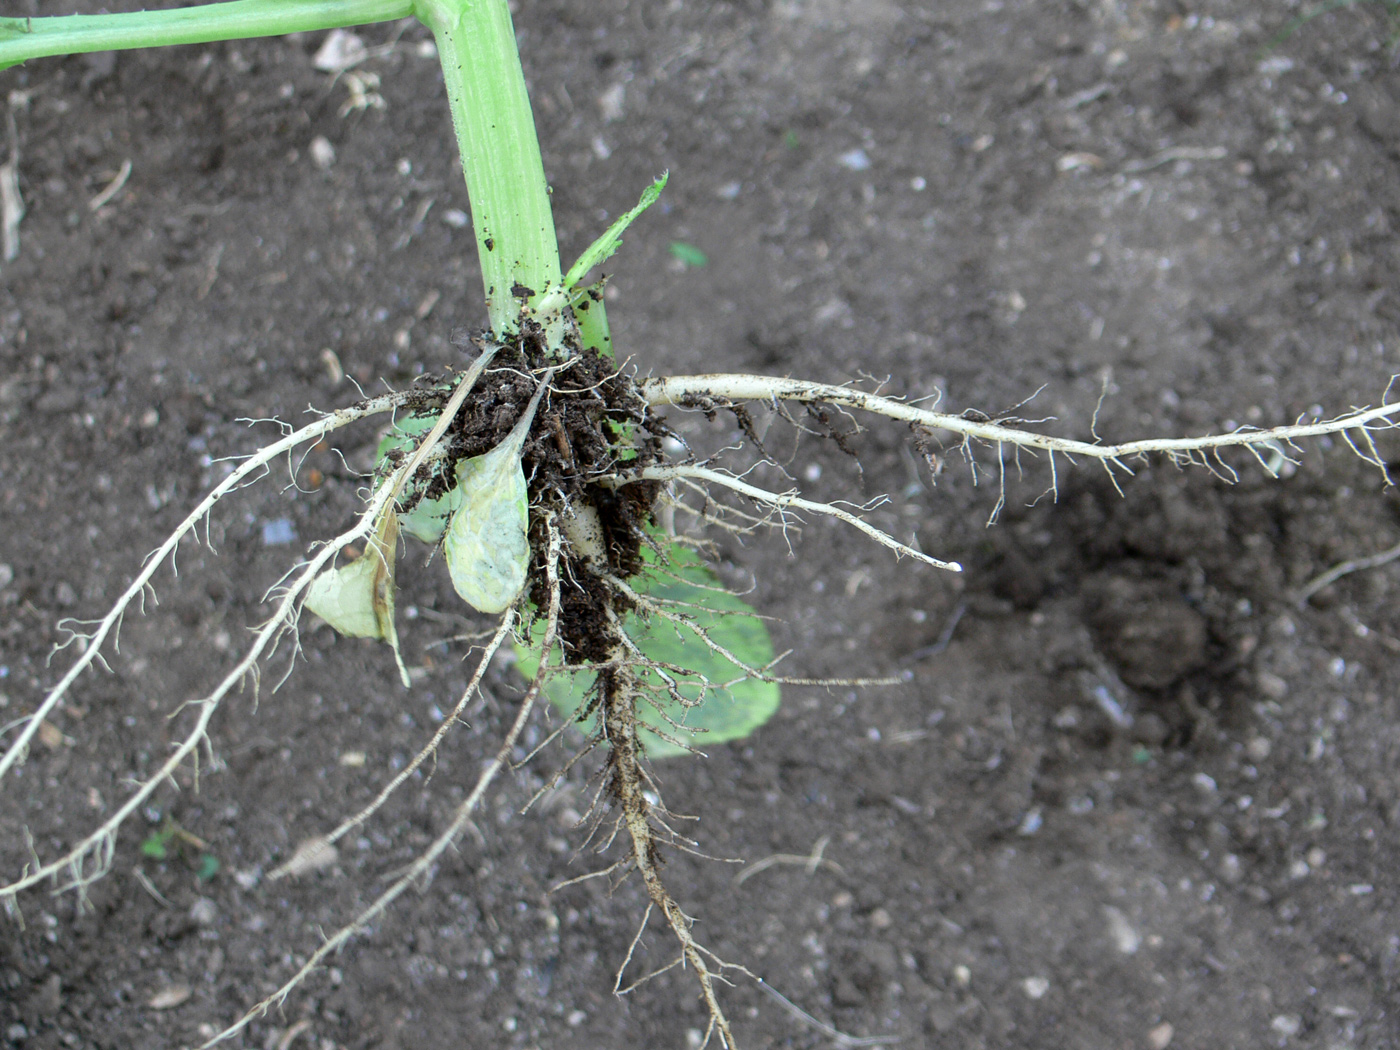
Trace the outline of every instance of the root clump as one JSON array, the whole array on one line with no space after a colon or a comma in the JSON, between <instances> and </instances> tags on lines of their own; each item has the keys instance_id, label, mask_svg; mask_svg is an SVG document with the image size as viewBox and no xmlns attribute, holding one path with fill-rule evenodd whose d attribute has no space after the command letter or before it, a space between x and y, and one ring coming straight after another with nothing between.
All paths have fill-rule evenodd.
<instances>
[{"instance_id":1,"label":"root clump","mask_svg":"<svg viewBox=\"0 0 1400 1050\"><path fill-rule=\"evenodd\" d=\"M455 483L457 462L485 454L504 440L521 417L536 389L536 377L553 367L551 386L534 419L522 450L522 466L529 485L531 561L525 592L536 610L546 609L549 599L546 560L549 544L546 522L552 514L565 521L581 513L596 513L606 564L566 544L560 555L561 591L557 632L566 664L607 663L622 642L617 625L632 603L607 578L627 580L643 569L642 551L663 487L659 481L638 481L620 488L598 484L600 478L661 463L666 424L642 397L633 378L596 349L581 349L562 366L548 354L541 332L529 325L496 350L490 365L457 414L443 439L444 452L418 468L416 492L400 501L400 511L409 512L420 500L441 498ZM425 419L440 412L450 392L449 377L429 376L422 396L408 412ZM383 470L393 470L407 453L399 451L386 458ZM485 347L488 336L477 336L472 342Z\"/></svg>"}]
</instances>

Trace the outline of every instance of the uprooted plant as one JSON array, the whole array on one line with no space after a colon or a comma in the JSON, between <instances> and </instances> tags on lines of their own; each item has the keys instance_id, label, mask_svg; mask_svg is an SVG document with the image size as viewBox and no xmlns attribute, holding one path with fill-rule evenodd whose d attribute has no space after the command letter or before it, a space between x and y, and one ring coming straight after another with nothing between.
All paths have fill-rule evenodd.
<instances>
[{"instance_id":1,"label":"uprooted plant","mask_svg":"<svg viewBox=\"0 0 1400 1050\"><path fill-rule=\"evenodd\" d=\"M764 627L703 567L703 527L746 531L826 514L932 569L961 571L872 526L864 508L810 501L793 490L767 490L717 457L669 454L664 408L733 415L764 458L748 407L755 403L794 423L786 406L884 418L909 427L914 448L960 451L973 471L990 468L1004 498L1008 456L1043 455L1053 493L1062 463L1096 459L1111 476L1150 454L1233 478L1228 452L1239 447L1274 474L1306 438L1338 433L1365 460L1385 470L1372 434L1396 425L1400 401L1294 425L1190 439L1152 439L1111 445L1038 434L1013 417L944 413L848 386L746 375L642 377L617 365L612 353L600 284L584 282L665 185L662 177L566 273L560 264L537 142L505 0L243 0L177 11L0 22L0 65L51 54L284 33L415 16L434 31L457 130L483 271L489 326L464 344L463 369L400 391L363 399L282 436L243 459L161 543L105 617L73 631L78 657L17 728L0 762L0 778L20 764L44 720L111 645L124 614L148 591L156 572L222 501L262 475L273 461L356 423L391 416L363 512L348 528L315 548L270 591L272 611L229 672L210 691L182 703L196 713L191 727L154 772L136 784L102 823L55 857L38 857L0 888L0 900L13 905L22 891L49 881L80 893L110 867L118 831L178 769L197 759L215 711L295 631L303 609L317 613L342 633L387 641L409 686L395 629L396 562L404 535L438 548L456 591L474 609L501 618L476 660L468 685L436 733L369 805L310 843L273 875L293 874L368 818L434 751L478 690L492 657L509 643L521 649L529 683L504 739L441 833L372 904L325 941L281 988L228 1027L215 1041L245 1027L426 874L468 825L544 695L571 705L587 739L567 765L596 753L602 766L591 829L616 858L596 876L640 875L649 901L637 937L656 911L676 941L679 962L693 969L710 1018L709 1038L734 1046L715 982L730 967L703 947L659 872L663 851L693 845L675 830L649 772L649 760L743 734L771 711L781 683ZM357 543L365 553L337 567L340 551ZM738 724L724 724L725 704L744 711Z\"/></svg>"}]
</instances>

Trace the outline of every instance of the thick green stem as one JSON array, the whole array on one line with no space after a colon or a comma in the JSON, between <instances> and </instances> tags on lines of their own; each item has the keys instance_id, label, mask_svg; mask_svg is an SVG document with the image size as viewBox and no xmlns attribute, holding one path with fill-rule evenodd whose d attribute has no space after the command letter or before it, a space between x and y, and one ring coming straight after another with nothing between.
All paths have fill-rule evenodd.
<instances>
[{"instance_id":1,"label":"thick green stem","mask_svg":"<svg viewBox=\"0 0 1400 1050\"><path fill-rule=\"evenodd\" d=\"M0 19L0 68L35 58L67 54L181 44L192 44L311 31L413 17L414 0L235 0L180 9L112 14Z\"/></svg>"},{"instance_id":2,"label":"thick green stem","mask_svg":"<svg viewBox=\"0 0 1400 1050\"><path fill-rule=\"evenodd\" d=\"M507 0L417 0L415 13L435 33L467 185L485 285L490 326L499 336L514 331L532 302L562 288L562 273L544 169ZM557 349L562 341L564 319L557 310L539 319L546 326L551 347Z\"/></svg>"}]
</instances>

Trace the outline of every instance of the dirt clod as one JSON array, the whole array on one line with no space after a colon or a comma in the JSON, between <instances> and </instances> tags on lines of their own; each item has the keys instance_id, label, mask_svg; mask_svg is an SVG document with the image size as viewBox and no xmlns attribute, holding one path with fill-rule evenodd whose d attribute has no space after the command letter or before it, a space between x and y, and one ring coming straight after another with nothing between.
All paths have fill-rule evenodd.
<instances>
[{"instance_id":1,"label":"dirt clod","mask_svg":"<svg viewBox=\"0 0 1400 1050\"><path fill-rule=\"evenodd\" d=\"M1161 691L1204 665L1207 659L1208 625L1204 617L1186 603L1178 591L1169 583L1111 577L1093 582L1086 588L1092 607L1090 618L1103 651L1113 661L1118 673L1128 685Z\"/></svg>"}]
</instances>

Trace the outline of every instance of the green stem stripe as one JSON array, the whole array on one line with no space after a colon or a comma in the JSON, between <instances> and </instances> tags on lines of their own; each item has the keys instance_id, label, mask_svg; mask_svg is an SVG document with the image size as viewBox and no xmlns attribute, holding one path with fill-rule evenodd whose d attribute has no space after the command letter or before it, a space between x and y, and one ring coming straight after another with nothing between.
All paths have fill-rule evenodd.
<instances>
[{"instance_id":1,"label":"green stem stripe","mask_svg":"<svg viewBox=\"0 0 1400 1050\"><path fill-rule=\"evenodd\" d=\"M66 54L217 41L304 32L399 19L414 16L413 0L235 0L178 9L110 14L0 19L0 68L30 59Z\"/></svg>"},{"instance_id":2,"label":"green stem stripe","mask_svg":"<svg viewBox=\"0 0 1400 1050\"><path fill-rule=\"evenodd\" d=\"M557 296L563 282L556 237L542 159L507 0L417 0L416 13L435 35L470 200L492 332L502 336L517 329L520 315L546 296ZM562 316L557 308L538 318L545 325L552 350L562 342Z\"/></svg>"}]
</instances>

